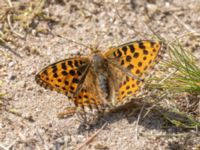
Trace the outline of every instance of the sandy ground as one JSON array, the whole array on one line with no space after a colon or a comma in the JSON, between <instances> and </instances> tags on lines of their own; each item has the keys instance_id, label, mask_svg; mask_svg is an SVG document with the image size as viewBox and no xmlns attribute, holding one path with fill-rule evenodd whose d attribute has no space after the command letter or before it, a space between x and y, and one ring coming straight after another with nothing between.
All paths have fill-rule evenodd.
<instances>
[{"instance_id":1,"label":"sandy ground","mask_svg":"<svg viewBox=\"0 0 200 150\"><path fill-rule=\"evenodd\" d=\"M21 46L17 49L13 49L23 58L20 58L6 50L1 48L0 53L0 79L2 82L2 90L7 93L4 97L5 106L0 112L0 149L5 149L10 146L10 149L49 149L56 150L61 149L72 150L77 149L84 143L86 144L82 149L111 150L130 150L135 149L139 150L158 149L170 150L181 149L198 149L200 145L200 138L199 133L195 130L185 130L171 126L157 113L150 113L147 117L140 120L137 126L137 120L140 111L128 116L125 112L121 112L110 114L101 119L94 125L89 127L78 121L76 116L66 119L57 119L57 113L62 111L65 107L71 105L66 96L50 91L44 89L35 83L34 78L37 72L44 67L49 64L76 54L88 55L89 51L80 45L47 33L36 33L34 29L27 35L26 40L20 40ZM56 22L44 22L36 19L35 23L43 29L48 29L53 33L62 35L85 44L98 44L100 49L104 51L111 46L114 46L135 40L148 39L152 38L146 34L152 35L152 33L145 24L147 24L156 32L168 39L173 39L186 33L189 30L177 20L176 16L193 30L200 33L200 0L169 0L167 1L163 0L157 1L151 0L133 1L135 0L118 1L111 0L101 1L95 1L89 0L85 1L77 0L72 1L68 0L64 1L59 1L54 1L45 6L44 11L58 21ZM185 39L185 44L192 46L196 43L195 55L198 55L200 50L195 39ZM92 140L87 145L85 141L99 131L98 136ZM5 110L5 109L12 109L20 115L17 115ZM102 129L104 123L108 124ZM120 19L119 15L124 18Z\"/></svg>"}]
</instances>

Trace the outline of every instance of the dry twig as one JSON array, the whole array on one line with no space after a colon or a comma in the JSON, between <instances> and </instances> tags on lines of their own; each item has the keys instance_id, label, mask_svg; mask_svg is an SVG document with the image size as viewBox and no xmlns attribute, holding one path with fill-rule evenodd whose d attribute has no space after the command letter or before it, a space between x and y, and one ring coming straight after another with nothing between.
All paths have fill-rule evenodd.
<instances>
[{"instance_id":1,"label":"dry twig","mask_svg":"<svg viewBox=\"0 0 200 150\"><path fill-rule=\"evenodd\" d=\"M100 132L107 126L107 123L105 123L99 130L90 137L82 144L75 150L80 150L85 146L89 144Z\"/></svg>"},{"instance_id":2,"label":"dry twig","mask_svg":"<svg viewBox=\"0 0 200 150\"><path fill-rule=\"evenodd\" d=\"M136 140L138 140L138 126L141 116L142 113L144 109L145 103L143 104L137 119L136 124L136 129L135 127L136 135Z\"/></svg>"},{"instance_id":3,"label":"dry twig","mask_svg":"<svg viewBox=\"0 0 200 150\"><path fill-rule=\"evenodd\" d=\"M182 21L182 20L178 18L179 17L173 14L172 16L184 27L190 32L194 34L194 35L199 37L200 35L200 33L199 33L193 29L188 25Z\"/></svg>"},{"instance_id":4,"label":"dry twig","mask_svg":"<svg viewBox=\"0 0 200 150\"><path fill-rule=\"evenodd\" d=\"M36 132L40 139L42 143L42 145L43 145L45 150L49 150L49 149L44 139L40 133L38 129L36 129Z\"/></svg>"},{"instance_id":5,"label":"dry twig","mask_svg":"<svg viewBox=\"0 0 200 150\"><path fill-rule=\"evenodd\" d=\"M12 32L21 38L24 39L24 35L21 34L14 30L14 27L12 25L10 15L8 13L7 17L7 21L10 28Z\"/></svg>"}]
</instances>

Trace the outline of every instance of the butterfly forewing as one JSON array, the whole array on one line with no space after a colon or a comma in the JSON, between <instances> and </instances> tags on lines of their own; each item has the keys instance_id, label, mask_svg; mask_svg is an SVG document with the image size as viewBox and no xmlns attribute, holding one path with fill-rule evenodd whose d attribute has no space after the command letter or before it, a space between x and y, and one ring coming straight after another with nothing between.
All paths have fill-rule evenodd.
<instances>
[{"instance_id":1,"label":"butterfly forewing","mask_svg":"<svg viewBox=\"0 0 200 150\"><path fill-rule=\"evenodd\" d=\"M41 71L36 75L36 81L42 86L49 89L54 90L58 92L70 96L68 97L73 97L77 89L82 76L83 76L83 74L89 64L89 59L85 58L70 58L72 59L68 59L57 62L48 66Z\"/></svg>"},{"instance_id":2,"label":"butterfly forewing","mask_svg":"<svg viewBox=\"0 0 200 150\"><path fill-rule=\"evenodd\" d=\"M112 48L109 51L105 53L105 57L111 62L120 66L126 69L124 73L120 74L121 77L118 77L122 79L119 85L119 88L117 92L118 94L118 100L121 101L125 98L132 95L136 94L142 85L141 81L145 76L146 70L151 66L153 62L156 58L160 49L160 43L158 42L144 41L135 41L137 42L133 42L125 44L124 44L118 47ZM131 73L131 74L137 78L135 78L127 75Z\"/></svg>"}]
</instances>

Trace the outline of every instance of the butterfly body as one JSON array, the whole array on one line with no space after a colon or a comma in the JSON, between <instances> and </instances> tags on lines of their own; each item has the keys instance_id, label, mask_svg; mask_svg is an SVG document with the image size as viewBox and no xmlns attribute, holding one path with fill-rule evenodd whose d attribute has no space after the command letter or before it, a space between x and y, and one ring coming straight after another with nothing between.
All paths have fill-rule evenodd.
<instances>
[{"instance_id":1,"label":"butterfly body","mask_svg":"<svg viewBox=\"0 0 200 150\"><path fill-rule=\"evenodd\" d=\"M100 96L103 100L104 98L104 105L107 101L109 104L112 100L114 95L113 91L114 92L113 78L111 73L110 71L111 69L109 64L106 58L102 53L98 52L99 53L94 53L92 56L91 69L96 79L95 83L94 83L98 89L101 94Z\"/></svg>"},{"instance_id":2,"label":"butterfly body","mask_svg":"<svg viewBox=\"0 0 200 150\"><path fill-rule=\"evenodd\" d=\"M160 49L160 42L144 41L137 41L124 44L117 47L111 48L106 52L104 53L96 49L92 49L92 54L88 57L76 57L63 60L50 65L45 68L36 75L36 81L42 86L66 95L73 100L76 106L82 108L84 111L87 107L90 110L103 110L107 108L118 106L120 103L125 102L128 97L133 96L138 92L142 85L141 79L145 76L146 71L152 64L152 63L156 58Z\"/></svg>"}]
</instances>

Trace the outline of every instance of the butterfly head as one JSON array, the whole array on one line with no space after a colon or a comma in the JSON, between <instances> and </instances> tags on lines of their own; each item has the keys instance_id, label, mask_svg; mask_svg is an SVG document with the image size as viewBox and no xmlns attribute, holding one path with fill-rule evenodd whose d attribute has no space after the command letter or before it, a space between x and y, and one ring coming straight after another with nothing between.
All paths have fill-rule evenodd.
<instances>
[{"instance_id":1,"label":"butterfly head","mask_svg":"<svg viewBox=\"0 0 200 150\"><path fill-rule=\"evenodd\" d=\"M91 45L89 46L90 48L90 53L92 54L99 53L101 51L99 50L97 45Z\"/></svg>"},{"instance_id":2,"label":"butterfly head","mask_svg":"<svg viewBox=\"0 0 200 150\"><path fill-rule=\"evenodd\" d=\"M101 67L102 69L105 63L105 58L102 52L96 47L91 47L91 52L90 57L91 55L90 59L91 58L92 65L95 71L98 72L98 71Z\"/></svg>"}]
</instances>

